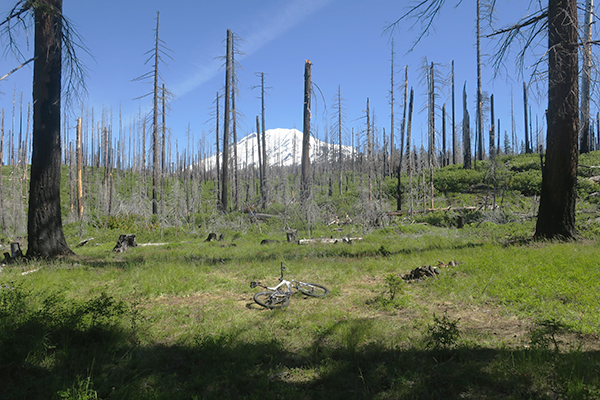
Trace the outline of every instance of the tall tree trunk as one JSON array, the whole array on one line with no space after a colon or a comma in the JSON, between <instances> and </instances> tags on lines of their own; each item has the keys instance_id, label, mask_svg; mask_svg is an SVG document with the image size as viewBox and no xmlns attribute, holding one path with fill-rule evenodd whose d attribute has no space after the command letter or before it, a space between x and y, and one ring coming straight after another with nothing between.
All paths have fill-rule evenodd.
<instances>
[{"instance_id":1,"label":"tall tree trunk","mask_svg":"<svg viewBox=\"0 0 600 400\"><path fill-rule=\"evenodd\" d=\"M166 152L166 92L165 85L163 82L161 91L162 97L162 112L161 135L161 154L160 158L161 162L160 173L161 177L160 182L160 211L161 215L164 215L165 199L165 185L166 163L166 158L165 160Z\"/></svg>"},{"instance_id":2,"label":"tall tree trunk","mask_svg":"<svg viewBox=\"0 0 600 400\"><path fill-rule=\"evenodd\" d=\"M262 169L262 178L263 180L261 184L262 194L262 206L265 210L268 202L268 187L269 183L268 178L268 165L266 135L265 108L265 94L264 77L264 73L261 73L261 111L262 133L262 162L263 160Z\"/></svg>"},{"instance_id":3,"label":"tall tree trunk","mask_svg":"<svg viewBox=\"0 0 600 400\"><path fill-rule=\"evenodd\" d=\"M83 220L83 193L82 170L82 136L81 125L82 121L81 118L78 118L77 123L77 151L76 155L77 159L76 161L77 165L77 192L78 216L79 220Z\"/></svg>"},{"instance_id":4,"label":"tall tree trunk","mask_svg":"<svg viewBox=\"0 0 600 400\"><path fill-rule=\"evenodd\" d=\"M390 178L392 175L392 171L394 171L394 146L395 124L394 104L395 102L395 88L394 79L395 67L394 60L395 56L394 47L394 42L392 38L391 47L391 58L390 99L390 150Z\"/></svg>"},{"instance_id":5,"label":"tall tree trunk","mask_svg":"<svg viewBox=\"0 0 600 400\"><path fill-rule=\"evenodd\" d=\"M575 222L575 213L578 155L579 112L578 107L578 61L577 6L576 0L549 0L548 11L548 20L549 32L548 36L549 60L548 70L547 153L542 175L542 185L539 210L535 234L536 238L574 239L576 235Z\"/></svg>"},{"instance_id":6,"label":"tall tree trunk","mask_svg":"<svg viewBox=\"0 0 600 400\"><path fill-rule=\"evenodd\" d=\"M221 195L219 207L222 212L228 212L228 189L229 177L228 172L229 157L228 153L229 147L230 120L231 86L231 40L232 32L228 28L227 32L226 51L226 67L225 90L224 124L223 141L223 153L221 191Z\"/></svg>"},{"instance_id":7,"label":"tall tree trunk","mask_svg":"<svg viewBox=\"0 0 600 400\"><path fill-rule=\"evenodd\" d=\"M235 63L234 59L235 55L235 35L232 35L231 40L231 107L232 125L233 157L233 176L234 208L239 210L239 185L237 145L237 113L235 104L236 90Z\"/></svg>"},{"instance_id":8,"label":"tall tree trunk","mask_svg":"<svg viewBox=\"0 0 600 400\"><path fill-rule=\"evenodd\" d=\"M220 142L219 127L220 123L219 116L219 101L220 97L217 91L216 98L216 121L215 125L216 141L216 171L217 193L217 203L221 202L220 201L221 185L220 178L220 157L219 140Z\"/></svg>"},{"instance_id":9,"label":"tall tree trunk","mask_svg":"<svg viewBox=\"0 0 600 400\"><path fill-rule=\"evenodd\" d=\"M153 166L152 189L152 212L154 215L158 214L158 196L159 152L158 123L158 74L159 52L159 12L157 12L156 24L154 58L153 98L153 158Z\"/></svg>"},{"instance_id":10,"label":"tall tree trunk","mask_svg":"<svg viewBox=\"0 0 600 400\"><path fill-rule=\"evenodd\" d=\"M338 178L339 194L342 195L342 175L343 165L342 142L342 104L341 91L341 87L339 84L338 89L338 122L337 120L338 128Z\"/></svg>"},{"instance_id":11,"label":"tall tree trunk","mask_svg":"<svg viewBox=\"0 0 600 400\"><path fill-rule=\"evenodd\" d=\"M476 25L477 45L476 43L477 59L477 133L478 153L477 157L479 160L483 160L483 101L481 81L481 48L480 41L481 37L480 24L480 0L476 0L476 4L477 8Z\"/></svg>"},{"instance_id":12,"label":"tall tree trunk","mask_svg":"<svg viewBox=\"0 0 600 400\"><path fill-rule=\"evenodd\" d=\"M401 134L400 154L397 171L397 210L402 210L402 190L401 183L402 165L404 157L404 152L405 132L406 124L407 102L408 78L408 64L405 68L405 75L404 90L403 101L404 105L403 110L403 117L401 125L401 129L400 136Z\"/></svg>"},{"instance_id":13,"label":"tall tree trunk","mask_svg":"<svg viewBox=\"0 0 600 400\"><path fill-rule=\"evenodd\" d=\"M370 118L370 113L369 98L367 98L366 118L367 122L367 155L368 177L369 199L369 208L372 209L372 200L373 202L372 189L373 185L372 184L373 154L372 150L373 146L372 132Z\"/></svg>"},{"instance_id":14,"label":"tall tree trunk","mask_svg":"<svg viewBox=\"0 0 600 400\"><path fill-rule=\"evenodd\" d=\"M593 140L593 131L590 135L590 87L592 60L592 50L591 46L592 32L592 24L593 0L587 0L586 5L584 25L583 52L583 67L581 77L581 134L580 153L586 153L592 150L590 136Z\"/></svg>"},{"instance_id":15,"label":"tall tree trunk","mask_svg":"<svg viewBox=\"0 0 600 400\"><path fill-rule=\"evenodd\" d=\"M492 157L496 154L495 143L495 126L494 105L494 96L493 93L490 97L490 103L491 121L489 140L489 153L490 157Z\"/></svg>"},{"instance_id":16,"label":"tall tree trunk","mask_svg":"<svg viewBox=\"0 0 600 400\"><path fill-rule=\"evenodd\" d=\"M414 168L412 153L410 148L411 146L412 115L413 111L414 91L411 86L409 105L408 106L408 117L406 133L406 152L408 160L408 164L407 168L409 175L409 187L411 192L410 199L409 213L412 215L413 211L412 182L412 176Z\"/></svg>"},{"instance_id":17,"label":"tall tree trunk","mask_svg":"<svg viewBox=\"0 0 600 400\"><path fill-rule=\"evenodd\" d=\"M429 155L430 192L430 203L431 209L434 209L434 194L433 175L435 152L435 95L434 72L434 65L432 61L429 71L429 82L430 86L429 91L429 139L429 147L428 151Z\"/></svg>"},{"instance_id":18,"label":"tall tree trunk","mask_svg":"<svg viewBox=\"0 0 600 400\"><path fill-rule=\"evenodd\" d=\"M527 91L527 87L525 82L523 82L523 88L524 110L524 125L525 147L525 153L528 154L532 153L531 145L529 136L528 125L528 108Z\"/></svg>"},{"instance_id":19,"label":"tall tree trunk","mask_svg":"<svg viewBox=\"0 0 600 400\"><path fill-rule=\"evenodd\" d=\"M4 135L5 115L5 111L2 107L1 121L0 134L0 215L1 233L7 234L6 225L4 205L3 180L2 175L2 168L4 164Z\"/></svg>"},{"instance_id":20,"label":"tall tree trunk","mask_svg":"<svg viewBox=\"0 0 600 400\"><path fill-rule=\"evenodd\" d=\"M443 167L447 165L448 165L448 161L446 145L446 104L444 103L442 107L442 165Z\"/></svg>"},{"instance_id":21,"label":"tall tree trunk","mask_svg":"<svg viewBox=\"0 0 600 400\"><path fill-rule=\"evenodd\" d=\"M66 242L63 231L60 202L61 152L60 125L61 121L61 88L62 30L62 0L45 0L44 7L38 6L34 10L35 26L35 39L34 50L36 58L34 62L33 96L34 102L33 142L28 219L28 257L50 257L73 254Z\"/></svg>"},{"instance_id":22,"label":"tall tree trunk","mask_svg":"<svg viewBox=\"0 0 600 400\"><path fill-rule=\"evenodd\" d=\"M260 138L261 134L259 119L259 117L257 114L256 119L256 135L257 143L258 163L259 177L260 193L261 199L262 201L263 181L263 171L261 151L261 142Z\"/></svg>"},{"instance_id":23,"label":"tall tree trunk","mask_svg":"<svg viewBox=\"0 0 600 400\"><path fill-rule=\"evenodd\" d=\"M463 136L463 169L471 169L471 159L470 124L470 119L468 111L467 100L466 85L466 81L463 88L463 120L462 124Z\"/></svg>"},{"instance_id":24,"label":"tall tree trunk","mask_svg":"<svg viewBox=\"0 0 600 400\"><path fill-rule=\"evenodd\" d=\"M310 147L311 125L311 64L310 60L305 60L304 87L304 100L303 123L303 136L301 166L301 197L302 201L308 200L310 193Z\"/></svg>"},{"instance_id":25,"label":"tall tree trunk","mask_svg":"<svg viewBox=\"0 0 600 400\"><path fill-rule=\"evenodd\" d=\"M456 136L455 111L455 83L454 64L454 60L452 60L451 84L452 100L452 164L457 164L457 153L456 149L457 145Z\"/></svg>"}]
</instances>

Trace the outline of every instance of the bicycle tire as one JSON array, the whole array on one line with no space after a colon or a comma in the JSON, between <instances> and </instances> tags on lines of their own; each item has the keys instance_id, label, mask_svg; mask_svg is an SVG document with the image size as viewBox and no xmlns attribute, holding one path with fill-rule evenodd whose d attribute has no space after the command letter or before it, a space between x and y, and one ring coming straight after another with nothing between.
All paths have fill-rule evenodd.
<instances>
[{"instance_id":1,"label":"bicycle tire","mask_svg":"<svg viewBox=\"0 0 600 400\"><path fill-rule=\"evenodd\" d=\"M329 293L329 289L322 285L313 283L298 282L298 291L305 295L315 297L324 297Z\"/></svg>"},{"instance_id":2,"label":"bicycle tire","mask_svg":"<svg viewBox=\"0 0 600 400\"><path fill-rule=\"evenodd\" d=\"M253 298L256 303L263 307L271 309L282 308L287 307L290 302L290 298L286 295L281 293L277 293L272 291L263 291L255 294Z\"/></svg>"}]
</instances>

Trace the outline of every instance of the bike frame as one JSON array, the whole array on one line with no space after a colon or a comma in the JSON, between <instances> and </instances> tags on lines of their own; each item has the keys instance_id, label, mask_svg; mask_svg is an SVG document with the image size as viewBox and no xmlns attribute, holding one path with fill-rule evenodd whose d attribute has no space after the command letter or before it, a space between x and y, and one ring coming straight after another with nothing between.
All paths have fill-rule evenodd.
<instances>
[{"instance_id":1,"label":"bike frame","mask_svg":"<svg viewBox=\"0 0 600 400\"><path fill-rule=\"evenodd\" d=\"M290 281L283 279L283 273L285 270L285 268L281 262L281 276L278 278L280 282L279 284L273 287L269 287L264 285L259 282L253 282L256 286L260 286L268 290L275 292L279 291L285 294L293 295L293 294L298 292L298 283L303 284L303 282L297 281L293 279ZM281 287L285 287L286 290L282 290ZM296 291L292 290L295 289Z\"/></svg>"},{"instance_id":2,"label":"bike frame","mask_svg":"<svg viewBox=\"0 0 600 400\"><path fill-rule=\"evenodd\" d=\"M269 289L267 290L277 291L281 289L284 285L287 290L282 290L283 292L292 294L296 293L291 289L297 289L297 284L298 282L294 280L290 281L285 280L281 278L280 279L281 281L277 286L273 287L264 286L264 288Z\"/></svg>"}]
</instances>

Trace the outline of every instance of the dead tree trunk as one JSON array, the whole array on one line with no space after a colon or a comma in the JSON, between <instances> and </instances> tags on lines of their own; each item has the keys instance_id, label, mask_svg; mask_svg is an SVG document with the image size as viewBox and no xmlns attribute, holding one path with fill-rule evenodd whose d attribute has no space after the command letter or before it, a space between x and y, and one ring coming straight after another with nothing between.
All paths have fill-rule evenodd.
<instances>
[{"instance_id":1,"label":"dead tree trunk","mask_svg":"<svg viewBox=\"0 0 600 400\"><path fill-rule=\"evenodd\" d=\"M454 64L454 60L452 60L451 84L452 98L452 164L457 164L457 148L456 134L455 111L455 83Z\"/></svg>"},{"instance_id":2,"label":"dead tree trunk","mask_svg":"<svg viewBox=\"0 0 600 400\"><path fill-rule=\"evenodd\" d=\"M219 209L223 212L227 212L228 208L228 190L229 176L228 172L229 156L228 152L229 148L230 114L231 92L231 40L232 32L228 28L227 32L226 51L226 66L225 89L224 125L223 142L223 160L221 186L221 196L219 205Z\"/></svg>"},{"instance_id":3,"label":"dead tree trunk","mask_svg":"<svg viewBox=\"0 0 600 400\"><path fill-rule=\"evenodd\" d=\"M268 202L268 188L269 184L268 177L268 165L266 135L265 108L265 94L264 77L264 73L261 73L261 109L262 131L262 162L263 160L262 169L262 178L263 180L261 184L262 204L262 208L265 210Z\"/></svg>"},{"instance_id":4,"label":"dead tree trunk","mask_svg":"<svg viewBox=\"0 0 600 400\"><path fill-rule=\"evenodd\" d=\"M303 136L301 167L302 174L301 187L301 197L302 201L308 200L310 193L310 147L311 125L311 64L310 60L305 60L304 88Z\"/></svg>"},{"instance_id":5,"label":"dead tree trunk","mask_svg":"<svg viewBox=\"0 0 600 400\"><path fill-rule=\"evenodd\" d=\"M591 46L592 32L592 24L593 0L587 0L585 13L583 47L583 67L581 77L581 132L580 153L586 153L592 150L591 142L593 141L593 131L590 135L590 87L592 60L592 50Z\"/></svg>"},{"instance_id":6,"label":"dead tree trunk","mask_svg":"<svg viewBox=\"0 0 600 400\"><path fill-rule=\"evenodd\" d=\"M159 56L159 12L157 12L157 20L155 36L154 63L153 92L153 162L152 193L152 212L154 215L158 214L158 184L159 162L159 150L158 127L158 66L160 57Z\"/></svg>"},{"instance_id":7,"label":"dead tree trunk","mask_svg":"<svg viewBox=\"0 0 600 400\"><path fill-rule=\"evenodd\" d=\"M477 56L477 123L477 137L478 151L477 160L483 160L483 101L481 81L481 48L480 41L481 37L480 24L480 0L476 0L477 9L476 16L476 28L477 42L476 46Z\"/></svg>"},{"instance_id":8,"label":"dead tree trunk","mask_svg":"<svg viewBox=\"0 0 600 400\"><path fill-rule=\"evenodd\" d=\"M523 88L524 110L524 124L525 146L525 153L528 154L532 153L531 144L530 144L528 128L528 108L527 91L527 87L525 82L523 82Z\"/></svg>"},{"instance_id":9,"label":"dead tree trunk","mask_svg":"<svg viewBox=\"0 0 600 400\"><path fill-rule=\"evenodd\" d=\"M78 216L79 220L83 220L83 193L82 170L82 138L81 125L82 121L81 118L78 118L77 125L77 154L76 152L77 160L76 159L77 167L77 196L78 212Z\"/></svg>"},{"instance_id":10,"label":"dead tree trunk","mask_svg":"<svg viewBox=\"0 0 600 400\"><path fill-rule=\"evenodd\" d=\"M491 121L489 140L489 152L490 158L494 157L496 155L495 142L495 128L494 105L494 96L493 93L490 97L490 103Z\"/></svg>"},{"instance_id":11,"label":"dead tree trunk","mask_svg":"<svg viewBox=\"0 0 600 400\"><path fill-rule=\"evenodd\" d=\"M463 137L463 169L471 169L471 155L470 132L470 119L468 111L467 100L466 81L463 88L463 119L462 123Z\"/></svg>"}]
</instances>

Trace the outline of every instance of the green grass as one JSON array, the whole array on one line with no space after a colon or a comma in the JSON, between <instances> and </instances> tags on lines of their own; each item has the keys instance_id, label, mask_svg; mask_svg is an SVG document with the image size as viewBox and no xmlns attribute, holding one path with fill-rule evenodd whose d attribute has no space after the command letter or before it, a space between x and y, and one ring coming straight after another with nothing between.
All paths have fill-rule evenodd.
<instances>
[{"instance_id":1,"label":"green grass","mask_svg":"<svg viewBox=\"0 0 600 400\"><path fill-rule=\"evenodd\" d=\"M204 233L168 233L169 245L137 247L119 255L111 252L120 231L85 229L95 240L75 250L77 256L47 263L32 262L4 267L0 279L0 378L3 383L0 398L62 399L319 398L395 399L399 398L592 399L600 395L600 361L598 337L600 322L600 268L597 263L597 241L588 238L576 243L530 243L523 240L532 233L532 222L506 224L472 223L461 229L392 223L351 244L301 245L284 243L262 246L258 244L262 238L284 239L278 228L249 228L230 245L235 232L228 231L225 242L204 242ZM287 266L286 276L325 284L332 292L324 299L293 297L288 309L269 311L253 303L252 279L275 285L281 261ZM456 260L460 265L442 269L438 278L393 287L398 277L419 266ZM158 242L159 232L140 234L139 243ZM360 235L349 226L348 234ZM68 234L70 243L80 240Z\"/></svg>"}]
</instances>

